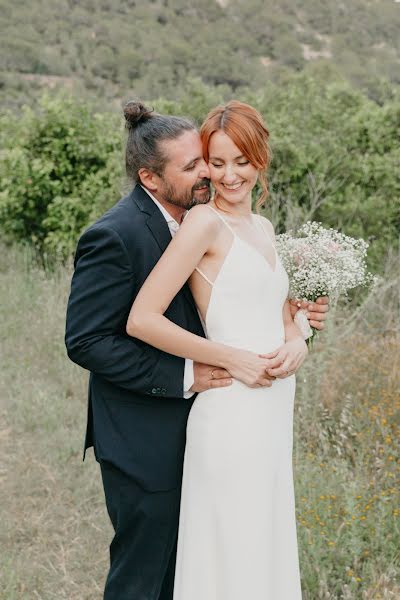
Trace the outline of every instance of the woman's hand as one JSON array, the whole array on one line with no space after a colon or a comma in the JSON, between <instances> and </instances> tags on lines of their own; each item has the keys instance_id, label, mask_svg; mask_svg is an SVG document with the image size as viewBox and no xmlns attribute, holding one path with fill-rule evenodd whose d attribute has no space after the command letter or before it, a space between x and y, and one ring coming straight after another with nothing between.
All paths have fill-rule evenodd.
<instances>
[{"instance_id":1,"label":"woman's hand","mask_svg":"<svg viewBox=\"0 0 400 600\"><path fill-rule=\"evenodd\" d=\"M270 374L267 370L272 370L280 365L282 361L274 356L278 354L278 350L269 354L268 357L244 350L233 350L228 366L224 367L228 370L232 377L242 382L248 386L253 388L263 386L270 388L276 376Z\"/></svg>"},{"instance_id":2,"label":"woman's hand","mask_svg":"<svg viewBox=\"0 0 400 600\"><path fill-rule=\"evenodd\" d=\"M299 336L296 337L284 343L283 345L273 352L264 355L260 355L261 358L266 359L272 359L276 362L280 362L279 366L267 367L266 371L267 375L283 379L292 375L298 370L304 361L308 353L307 343Z\"/></svg>"}]
</instances>

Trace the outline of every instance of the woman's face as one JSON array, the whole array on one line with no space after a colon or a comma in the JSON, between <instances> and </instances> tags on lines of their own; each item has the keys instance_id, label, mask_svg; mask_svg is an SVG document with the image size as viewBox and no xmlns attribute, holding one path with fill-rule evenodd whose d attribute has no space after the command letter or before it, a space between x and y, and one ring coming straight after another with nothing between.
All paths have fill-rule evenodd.
<instances>
[{"instance_id":1,"label":"woman's face","mask_svg":"<svg viewBox=\"0 0 400 600\"><path fill-rule=\"evenodd\" d=\"M212 134L209 143L209 166L211 181L218 195L223 197L227 202L238 203L251 200L251 192L257 181L258 175L258 170L246 158L228 135L221 130Z\"/></svg>"}]
</instances>

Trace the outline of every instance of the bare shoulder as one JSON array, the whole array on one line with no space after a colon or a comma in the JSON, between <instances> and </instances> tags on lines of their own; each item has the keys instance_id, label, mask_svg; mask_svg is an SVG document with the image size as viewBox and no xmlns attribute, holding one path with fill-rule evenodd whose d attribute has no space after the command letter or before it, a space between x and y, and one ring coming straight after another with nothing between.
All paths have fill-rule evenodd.
<instances>
[{"instance_id":1,"label":"bare shoulder","mask_svg":"<svg viewBox=\"0 0 400 600\"><path fill-rule=\"evenodd\" d=\"M271 222L270 220L263 216L259 215L257 215L266 231L268 232L274 242L275 242L275 234L274 227Z\"/></svg>"},{"instance_id":2,"label":"bare shoulder","mask_svg":"<svg viewBox=\"0 0 400 600\"><path fill-rule=\"evenodd\" d=\"M212 210L205 204L203 205L196 205L190 209L183 220L182 227L188 228L189 227L193 229L198 228L215 234L219 230L221 221L220 220L213 210Z\"/></svg>"}]
</instances>

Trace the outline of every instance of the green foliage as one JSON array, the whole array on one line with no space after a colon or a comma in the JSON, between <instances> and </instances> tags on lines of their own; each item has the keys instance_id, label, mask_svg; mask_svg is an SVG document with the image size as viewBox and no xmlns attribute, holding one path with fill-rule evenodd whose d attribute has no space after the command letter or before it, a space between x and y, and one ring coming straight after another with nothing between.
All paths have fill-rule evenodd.
<instances>
[{"instance_id":1,"label":"green foliage","mask_svg":"<svg viewBox=\"0 0 400 600\"><path fill-rule=\"evenodd\" d=\"M371 244L369 255L371 268L379 268L389 245L397 245L400 231L400 180L397 166L399 146L398 141L400 101L393 99L381 107L332 73L319 75L317 71L314 77L307 74L281 76L277 84L270 84L257 92L244 91L241 98L256 107L263 114L271 133L273 159L270 171L270 196L264 211L279 232L298 227L308 219L318 220L329 226L339 228L349 235L366 238ZM178 102L158 101L155 106L160 110L174 114L192 114L198 123L214 105L232 96L223 89L219 95L215 89L209 89L200 82L192 80Z\"/></svg>"},{"instance_id":2,"label":"green foliage","mask_svg":"<svg viewBox=\"0 0 400 600\"><path fill-rule=\"evenodd\" d=\"M152 104L159 113L183 116L190 116L199 127L205 117L211 109L229 99L232 95L231 90L226 86L211 87L204 84L200 78L189 78L181 90L177 92L177 98L175 101L159 98Z\"/></svg>"},{"instance_id":3,"label":"green foliage","mask_svg":"<svg viewBox=\"0 0 400 600\"><path fill-rule=\"evenodd\" d=\"M272 198L279 201L278 227L282 230L298 224L311 217L333 227L340 228L350 235L367 239L372 243L371 254L372 265L376 267L382 260L389 244L397 244L400 228L400 180L397 165L398 161L399 101L393 101L382 107L370 101L344 84L336 83L321 88L320 82L300 76L293 81L289 91L276 92L273 99L270 90L260 103L259 109L266 115L273 134L272 145L275 155L271 171L272 187ZM301 208L296 222L288 222L289 211L285 205L288 199L293 199ZM275 102L279 102L280 111L274 112Z\"/></svg>"},{"instance_id":4,"label":"green foliage","mask_svg":"<svg viewBox=\"0 0 400 600\"><path fill-rule=\"evenodd\" d=\"M2 139L6 146L1 167L0 208L0 220L3 231L11 239L31 242L42 252L68 254L73 249L77 235L98 212L115 201L120 186L122 160L120 122L111 114L96 113L87 105L71 100L59 97L54 98L44 97L37 113L27 108L20 119L14 121L14 128L10 127L10 117L2 119Z\"/></svg>"},{"instance_id":5,"label":"green foliage","mask_svg":"<svg viewBox=\"0 0 400 600\"><path fill-rule=\"evenodd\" d=\"M355 237L362 237L372 243L369 254L370 268L379 269L388 247L398 245L400 226L400 182L398 168L398 134L400 123L400 102L396 97L382 105L375 103L334 74L315 71L313 76L306 73L281 75L278 82L255 92L244 89L240 97L261 111L270 130L273 159L270 171L270 194L264 212L273 222L278 232L297 227L309 219L317 220ZM0 139L5 147L0 174L0 226L10 239L31 242L41 251L69 255L81 230L114 203L120 196L123 160L121 126L122 118L109 112L97 112L87 104L59 97L52 99L45 97L36 113L26 109L21 118L2 118L0 130ZM212 107L230 98L233 94L227 86L209 87L199 78L190 78L178 93L176 101L160 98L152 104L161 113L190 115L198 125Z\"/></svg>"},{"instance_id":6,"label":"green foliage","mask_svg":"<svg viewBox=\"0 0 400 600\"><path fill-rule=\"evenodd\" d=\"M92 0L76 2L33 0L29 3L1 0L2 50L0 61L0 73L13 75L6 79L2 94L4 102L23 102L23 95L19 89L29 75L38 87L82 85L88 93L104 99L104 87L108 96L119 97L129 90L142 97L176 99L176 90L182 88L189 77L197 77L210 86L227 85L235 94L242 87L260 88L285 69L297 71L321 62L335 65L341 74L375 98L379 97L382 82L389 86L400 83L398 63L400 56L399 36L400 12L394 0L356 0L346 3L328 3L323 0L274 1L270 0L199 0L195 1L173 0L96 2Z\"/></svg>"}]
</instances>

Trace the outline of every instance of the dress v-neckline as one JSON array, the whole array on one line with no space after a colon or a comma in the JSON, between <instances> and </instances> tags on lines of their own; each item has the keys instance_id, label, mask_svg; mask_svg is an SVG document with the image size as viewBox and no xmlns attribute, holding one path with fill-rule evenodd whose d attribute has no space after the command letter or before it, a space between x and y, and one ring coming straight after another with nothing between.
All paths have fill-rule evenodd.
<instances>
[{"instance_id":1,"label":"dress v-neckline","mask_svg":"<svg viewBox=\"0 0 400 600\"><path fill-rule=\"evenodd\" d=\"M274 245L270 236L265 229L259 220L258 223L265 234L270 238L271 244L275 254L275 263L274 268L270 263L266 256L264 255L251 244L238 235L229 223L225 219L218 210L208 204L208 208L212 210L222 221L230 231L235 239L236 238L248 247L264 261L270 269L272 273L276 273L277 266L278 260L278 256L275 245ZM251 214L252 218L254 222L255 215Z\"/></svg>"},{"instance_id":2,"label":"dress v-neckline","mask_svg":"<svg viewBox=\"0 0 400 600\"><path fill-rule=\"evenodd\" d=\"M261 260L263 260L270 269L272 273L276 273L278 259L277 252L275 246L272 244L275 256L275 264L273 268L272 266L267 258L251 244L245 240L240 236L234 232L232 231L234 237L235 237L249 248L257 255L258 255Z\"/></svg>"},{"instance_id":3,"label":"dress v-neckline","mask_svg":"<svg viewBox=\"0 0 400 600\"><path fill-rule=\"evenodd\" d=\"M206 278L206 280L211 284L211 291L204 318L198 308L198 313L207 330L207 320L209 316L211 306L213 302L216 287L223 274L230 259L236 243L238 241L248 248L261 259L260 260L267 264L272 274L275 274L277 270L278 256L275 246L274 245L275 257L275 268L273 269L266 258L250 244L244 240L231 229L233 237L230 247L226 254L214 281L212 282ZM197 268L196 270L199 271L203 278L206 276Z\"/></svg>"}]
</instances>

